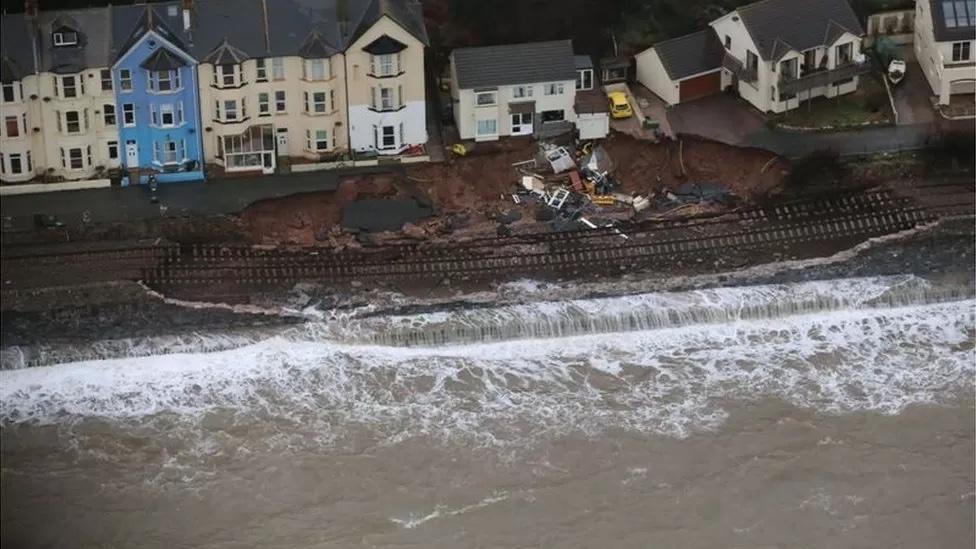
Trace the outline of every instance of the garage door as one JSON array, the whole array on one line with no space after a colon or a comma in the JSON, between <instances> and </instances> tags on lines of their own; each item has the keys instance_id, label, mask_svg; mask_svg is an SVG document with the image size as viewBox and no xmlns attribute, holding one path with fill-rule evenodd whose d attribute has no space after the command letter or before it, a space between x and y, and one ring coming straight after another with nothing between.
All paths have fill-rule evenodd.
<instances>
[{"instance_id":1,"label":"garage door","mask_svg":"<svg viewBox=\"0 0 976 549\"><path fill-rule=\"evenodd\" d=\"M721 85L721 70L716 72L684 80L680 82L680 94L679 98L680 102L686 102L701 97L719 92Z\"/></svg>"},{"instance_id":2,"label":"garage door","mask_svg":"<svg viewBox=\"0 0 976 549\"><path fill-rule=\"evenodd\" d=\"M976 92L976 81L972 80L964 80L960 81L955 81L950 83L950 94L971 94Z\"/></svg>"}]
</instances>

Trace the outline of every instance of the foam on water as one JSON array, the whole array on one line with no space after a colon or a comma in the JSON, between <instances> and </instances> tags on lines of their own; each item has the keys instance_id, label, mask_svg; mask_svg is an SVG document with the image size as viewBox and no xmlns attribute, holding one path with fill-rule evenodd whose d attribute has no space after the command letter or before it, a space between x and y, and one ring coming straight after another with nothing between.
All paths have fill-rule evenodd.
<instances>
[{"instance_id":1,"label":"foam on water","mask_svg":"<svg viewBox=\"0 0 976 549\"><path fill-rule=\"evenodd\" d=\"M910 279L853 280L779 286L722 289L679 295L661 294L574 302L571 306L597 316L624 309L654 310L667 303L723 304L719 310L752 310L760 302L808 301L807 296L833 292L838 298L832 308L811 310L786 306L774 308L779 316L725 318L636 331L426 347L358 345L314 338L277 336L232 350L81 362L0 372L0 419L5 425L32 424L78 425L92 419L194 437L185 448L207 454L218 448L248 450L235 442L239 428L267 444L330 444L351 430L366 430L383 442L419 435L493 445L518 445L550 435L599 432L610 427L679 436L719 426L727 416L722 401L770 397L829 413L869 410L890 414L916 403L934 403L972 392L974 303L971 299L917 305L873 307L879 297ZM567 304L539 304L530 310L540 324L547 324L546 315L563 315ZM409 322L445 321L442 315L420 315ZM253 429L263 429L268 436L256 437Z\"/></svg>"}]
</instances>

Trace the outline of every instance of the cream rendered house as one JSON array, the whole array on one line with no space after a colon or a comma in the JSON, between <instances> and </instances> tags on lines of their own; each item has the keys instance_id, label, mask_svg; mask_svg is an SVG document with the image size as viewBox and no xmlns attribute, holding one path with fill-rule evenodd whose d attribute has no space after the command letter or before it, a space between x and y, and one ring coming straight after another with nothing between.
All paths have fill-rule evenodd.
<instances>
[{"instance_id":1,"label":"cream rendered house","mask_svg":"<svg viewBox=\"0 0 976 549\"><path fill-rule=\"evenodd\" d=\"M351 151L395 155L427 141L424 66L424 50L427 40L419 4L406 0L351 0L332 2L312 2L304 0L186 0L163 5L179 19L173 25L199 63L200 97L205 161L228 172L273 172L284 164L338 160Z\"/></svg>"},{"instance_id":2,"label":"cream rendered house","mask_svg":"<svg viewBox=\"0 0 976 549\"><path fill-rule=\"evenodd\" d=\"M350 144L355 151L375 151L380 155L400 153L409 147L427 142L424 59L424 50L427 40L422 20L402 3L376 1L371 5L360 31L345 50L349 104ZM387 12L378 12L384 5Z\"/></svg>"},{"instance_id":3,"label":"cream rendered house","mask_svg":"<svg viewBox=\"0 0 976 549\"><path fill-rule=\"evenodd\" d=\"M637 55L637 79L671 105L731 88L744 99L763 112L779 113L798 107L802 101L821 96L832 97L857 90L859 75L870 69L860 49L864 32L856 16L846 0L762 0L739 8L713 21L706 30L658 44Z\"/></svg>"},{"instance_id":4,"label":"cream rendered house","mask_svg":"<svg viewBox=\"0 0 976 549\"><path fill-rule=\"evenodd\" d=\"M4 16L3 29L3 101L0 108L4 122L2 136L3 170L0 178L5 182L22 182L40 175L52 180L80 180L107 176L107 170L119 166L118 119L109 65L109 14L106 8L38 13L36 3L28 3L26 15Z\"/></svg>"},{"instance_id":5,"label":"cream rendered house","mask_svg":"<svg viewBox=\"0 0 976 549\"><path fill-rule=\"evenodd\" d=\"M976 22L976 0L917 0L916 5L914 46L916 57L940 105L949 104L951 95L976 93Z\"/></svg>"},{"instance_id":6,"label":"cream rendered house","mask_svg":"<svg viewBox=\"0 0 976 549\"><path fill-rule=\"evenodd\" d=\"M455 121L461 138L479 141L495 140L503 136L533 135L547 124L575 123L576 117L575 108L577 72L571 40L457 49L451 53L451 89ZM589 71L592 85L592 66Z\"/></svg>"}]
</instances>

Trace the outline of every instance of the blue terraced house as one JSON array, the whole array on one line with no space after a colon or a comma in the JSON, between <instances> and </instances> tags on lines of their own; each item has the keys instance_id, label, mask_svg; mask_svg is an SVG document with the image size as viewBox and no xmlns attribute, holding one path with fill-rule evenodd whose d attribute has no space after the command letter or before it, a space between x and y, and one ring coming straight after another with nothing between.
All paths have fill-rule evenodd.
<instances>
[{"instance_id":1,"label":"blue terraced house","mask_svg":"<svg viewBox=\"0 0 976 549\"><path fill-rule=\"evenodd\" d=\"M114 39L124 38L115 49L116 59L112 69L117 102L119 137L122 150L123 184L147 183L152 175L160 183L191 181L202 181L204 177L197 63L180 37L168 28L167 20L151 6L113 6Z\"/></svg>"}]
</instances>

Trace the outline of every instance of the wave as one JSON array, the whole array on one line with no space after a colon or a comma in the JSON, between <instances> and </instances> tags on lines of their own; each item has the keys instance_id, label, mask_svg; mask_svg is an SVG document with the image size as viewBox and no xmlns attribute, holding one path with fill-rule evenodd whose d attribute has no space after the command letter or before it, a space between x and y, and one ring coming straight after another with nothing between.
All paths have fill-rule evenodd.
<instances>
[{"instance_id":1,"label":"wave","mask_svg":"<svg viewBox=\"0 0 976 549\"><path fill-rule=\"evenodd\" d=\"M893 414L914 403L939 403L972 391L974 303L972 299L903 305L912 300L929 301L932 289L909 276L725 289L534 305L527 309L466 311L377 320L378 325L358 326L364 339L380 340L399 323L411 324L409 333L465 315L473 326L478 314L510 331L512 319L549 328L522 328L521 337L542 333L573 336L523 339L418 347L354 343L321 338L318 331L297 330L227 351L91 361L0 372L0 420L5 425L78 425L93 419L153 429L161 437L201 437L189 446L212 449L206 437L245 437L268 444L331 444L352 432L367 431L381 441L419 435L463 439L487 445L519 445L546 435L619 429L683 436L722 425L727 399L775 398L830 414L864 410ZM583 313L630 324L634 330L584 334L590 324L550 320ZM666 306L687 313L659 315Z\"/></svg>"}]
</instances>

